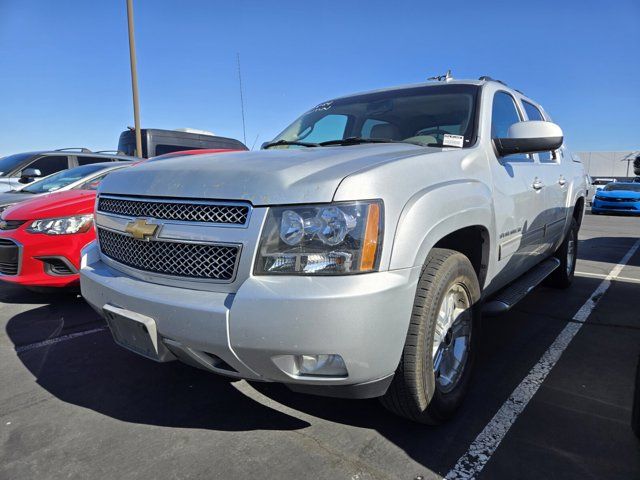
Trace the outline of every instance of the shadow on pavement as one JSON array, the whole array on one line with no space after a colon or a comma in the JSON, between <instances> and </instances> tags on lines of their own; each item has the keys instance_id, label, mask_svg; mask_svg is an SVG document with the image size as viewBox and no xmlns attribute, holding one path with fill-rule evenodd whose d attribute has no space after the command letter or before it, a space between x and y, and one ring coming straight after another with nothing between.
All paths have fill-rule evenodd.
<instances>
[{"instance_id":1,"label":"shadow on pavement","mask_svg":"<svg viewBox=\"0 0 640 480\"><path fill-rule=\"evenodd\" d=\"M116 346L107 330L106 330L19 353L19 358L40 386L62 401L77 405L126 422L171 427L210 429L225 431L262 430L288 430L306 428L309 424L255 402L234 388L228 380L176 362L160 364L145 359ZM25 325L31 325L33 320L47 315L48 307L41 307L11 318L7 326L8 337L17 345L26 339ZM87 305L83 313L97 316ZM42 341L42 329L32 340ZM11 409L12 405L4 405L4 409Z\"/></svg>"}]
</instances>

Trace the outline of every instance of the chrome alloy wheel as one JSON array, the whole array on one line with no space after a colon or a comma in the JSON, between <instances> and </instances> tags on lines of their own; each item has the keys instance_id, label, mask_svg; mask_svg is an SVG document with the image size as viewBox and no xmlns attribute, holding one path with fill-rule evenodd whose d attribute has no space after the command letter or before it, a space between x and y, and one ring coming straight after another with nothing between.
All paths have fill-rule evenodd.
<instances>
[{"instance_id":1,"label":"chrome alloy wheel","mask_svg":"<svg viewBox=\"0 0 640 480\"><path fill-rule=\"evenodd\" d=\"M570 233L570 237L567 244L566 271L568 275L572 275L571 274L575 260L575 237L573 233Z\"/></svg>"},{"instance_id":2,"label":"chrome alloy wheel","mask_svg":"<svg viewBox=\"0 0 640 480\"><path fill-rule=\"evenodd\" d=\"M443 298L438 315L435 328L432 354L434 371L437 388L444 393L448 393L455 388L461 377L468 358L471 337L472 321L471 303L470 296L465 287L459 283L451 286Z\"/></svg>"}]
</instances>

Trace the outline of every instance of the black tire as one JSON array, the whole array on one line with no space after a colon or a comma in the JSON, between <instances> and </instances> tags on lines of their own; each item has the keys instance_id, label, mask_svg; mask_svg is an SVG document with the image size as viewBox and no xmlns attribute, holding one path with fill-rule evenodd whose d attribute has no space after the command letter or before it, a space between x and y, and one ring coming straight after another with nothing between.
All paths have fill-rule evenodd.
<instances>
[{"instance_id":1,"label":"black tire","mask_svg":"<svg viewBox=\"0 0 640 480\"><path fill-rule=\"evenodd\" d=\"M387 392L381 399L382 404L393 413L413 421L428 424L439 424L453 415L462 402L468 388L473 368L479 331L479 310L480 289L476 273L467 257L456 251L435 248L430 253L423 267L416 294L405 346L393 380ZM470 308L464 309L465 320L470 326L470 331L466 359L454 385L449 391L444 391L437 380L434 370L433 346L438 314L445 297L453 286L466 292Z\"/></svg>"},{"instance_id":2,"label":"black tire","mask_svg":"<svg viewBox=\"0 0 640 480\"><path fill-rule=\"evenodd\" d=\"M575 219L572 219L570 228L564 240L554 255L560 262L560 266L550 274L545 281L546 285L557 288L567 288L572 282L574 278L575 269L578 252L578 225ZM570 260L569 253L571 242L573 242L573 253L572 260Z\"/></svg>"}]
</instances>

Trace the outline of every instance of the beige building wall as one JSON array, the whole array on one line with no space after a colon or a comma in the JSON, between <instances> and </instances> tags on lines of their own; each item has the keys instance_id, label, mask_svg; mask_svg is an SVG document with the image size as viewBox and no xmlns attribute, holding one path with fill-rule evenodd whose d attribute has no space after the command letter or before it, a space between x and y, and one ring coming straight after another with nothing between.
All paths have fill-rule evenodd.
<instances>
[{"instance_id":1,"label":"beige building wall","mask_svg":"<svg viewBox=\"0 0 640 480\"><path fill-rule=\"evenodd\" d=\"M633 151L610 151L576 152L583 163L588 174L592 177L613 177L618 178L631 177L635 177L633 170L633 161L637 155L640 155L640 150Z\"/></svg>"}]
</instances>

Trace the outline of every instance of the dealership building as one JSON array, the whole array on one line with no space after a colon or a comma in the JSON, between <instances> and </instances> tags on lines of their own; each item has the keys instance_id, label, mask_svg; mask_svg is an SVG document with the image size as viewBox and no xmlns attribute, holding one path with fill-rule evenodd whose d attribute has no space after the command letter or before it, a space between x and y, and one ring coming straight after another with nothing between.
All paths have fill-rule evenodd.
<instances>
[{"instance_id":1,"label":"dealership building","mask_svg":"<svg viewBox=\"0 0 640 480\"><path fill-rule=\"evenodd\" d=\"M587 173L593 178L614 178L621 180L635 178L634 169L634 159L640 155L640 150L632 151L603 151L577 152L584 166Z\"/></svg>"}]
</instances>

